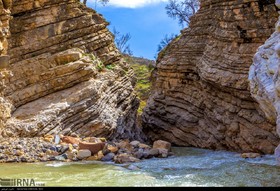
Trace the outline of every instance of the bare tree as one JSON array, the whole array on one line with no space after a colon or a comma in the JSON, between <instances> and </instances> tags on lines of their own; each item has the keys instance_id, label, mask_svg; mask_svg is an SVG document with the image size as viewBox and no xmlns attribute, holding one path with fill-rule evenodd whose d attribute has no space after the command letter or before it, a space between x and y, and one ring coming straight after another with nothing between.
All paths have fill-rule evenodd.
<instances>
[{"instance_id":1,"label":"bare tree","mask_svg":"<svg viewBox=\"0 0 280 191\"><path fill-rule=\"evenodd\" d=\"M190 21L191 16L193 16L199 8L200 4L199 5L199 0L169 0L169 2L167 6L165 8L168 16L174 19L178 19L181 26L184 27L184 25L188 26Z\"/></svg>"},{"instance_id":2,"label":"bare tree","mask_svg":"<svg viewBox=\"0 0 280 191\"><path fill-rule=\"evenodd\" d=\"M115 29L115 27L114 27L112 32L115 37L115 42L117 47L123 55L124 54L133 55L132 50L131 52L130 46L131 45L127 44L130 39L131 39L131 35L129 33L125 34L121 34L120 32Z\"/></svg>"},{"instance_id":3,"label":"bare tree","mask_svg":"<svg viewBox=\"0 0 280 191\"><path fill-rule=\"evenodd\" d=\"M96 8L97 2L101 3L104 7L109 1L110 0L95 0L95 10ZM87 3L87 0L83 0L83 2L86 6Z\"/></svg>"},{"instance_id":4,"label":"bare tree","mask_svg":"<svg viewBox=\"0 0 280 191\"><path fill-rule=\"evenodd\" d=\"M173 34L170 35L170 36L166 34L164 38L161 40L159 45L158 46L157 52L158 51L159 52L165 48L173 39L177 37L177 35Z\"/></svg>"}]
</instances>

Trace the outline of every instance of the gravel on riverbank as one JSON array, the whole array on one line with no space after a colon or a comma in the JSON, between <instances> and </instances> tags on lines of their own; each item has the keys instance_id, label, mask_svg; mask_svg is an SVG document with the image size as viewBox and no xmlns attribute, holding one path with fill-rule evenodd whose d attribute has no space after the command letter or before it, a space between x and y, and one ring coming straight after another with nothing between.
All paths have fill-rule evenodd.
<instances>
[{"instance_id":1,"label":"gravel on riverbank","mask_svg":"<svg viewBox=\"0 0 280 191\"><path fill-rule=\"evenodd\" d=\"M152 145L148 145L137 141L120 140L115 142L106 141L105 138L88 137L84 138L65 136L60 135L60 136L47 135L43 137L25 138L4 138L0 139L0 163L23 162L29 162L27 163L36 162L61 161L65 162L78 161L90 161L94 160L103 161L112 161L116 163L129 163L136 162L143 159L147 159L155 157L165 158L172 155L170 143L160 140Z\"/></svg>"}]
</instances>

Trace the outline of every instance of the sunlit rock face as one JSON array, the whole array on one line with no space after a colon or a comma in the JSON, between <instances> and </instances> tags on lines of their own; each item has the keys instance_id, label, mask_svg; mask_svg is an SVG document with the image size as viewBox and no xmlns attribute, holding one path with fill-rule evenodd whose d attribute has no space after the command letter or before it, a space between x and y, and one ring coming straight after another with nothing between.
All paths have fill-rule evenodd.
<instances>
[{"instance_id":1,"label":"sunlit rock face","mask_svg":"<svg viewBox=\"0 0 280 191\"><path fill-rule=\"evenodd\" d=\"M257 102L251 97L248 78L249 68L252 64L252 60L257 48L263 44L274 31L278 15L273 1L242 0L238 1L228 0L206 0L201 2L201 7L197 14L191 18L190 26L182 31L181 35L175 39L159 54L156 69L153 74L154 78L153 89L143 116L144 130L152 140L161 139L167 140L176 145L185 146L191 146L214 149L223 149L241 152L273 153L275 148L279 143L279 137L276 132L275 121L267 119Z\"/></svg>"},{"instance_id":2,"label":"sunlit rock face","mask_svg":"<svg viewBox=\"0 0 280 191\"><path fill-rule=\"evenodd\" d=\"M252 66L250 68L249 78L250 82L251 93L255 100L259 103L260 107L265 114L266 118L273 123L276 123L276 130L279 136L280 134L280 87L280 80L279 76L280 68L280 21L279 19L275 26L275 32L271 36L264 44L265 45L260 46L255 55ZM280 146L278 146L275 153L280 160ZM280 1L276 0L276 6L280 9Z\"/></svg>"},{"instance_id":3,"label":"sunlit rock face","mask_svg":"<svg viewBox=\"0 0 280 191\"><path fill-rule=\"evenodd\" d=\"M9 109L0 129L1 136L16 136L31 137L46 134L63 134L68 135L74 132L81 136L101 136L111 139L125 138L132 139L138 139L140 130L136 127L136 113L139 102L134 91L135 80L133 72L124 61L115 46L113 37L107 28L108 23L97 13L76 0L14 0L10 10L12 18L10 22L10 36L6 53L10 56L9 65L6 69L10 74L1 80L6 85L1 90L1 96L0 103L5 102Z\"/></svg>"},{"instance_id":4,"label":"sunlit rock face","mask_svg":"<svg viewBox=\"0 0 280 191\"><path fill-rule=\"evenodd\" d=\"M9 65L9 56L7 55L8 47L8 38L10 34L9 26L9 22L11 18L11 14L10 10L11 6L11 0L0 0L0 129L4 127L4 122L5 124L6 119L10 117L11 107L11 106L8 101L4 99L2 90L3 91L6 86L5 83L10 74L8 70L7 69Z\"/></svg>"}]
</instances>

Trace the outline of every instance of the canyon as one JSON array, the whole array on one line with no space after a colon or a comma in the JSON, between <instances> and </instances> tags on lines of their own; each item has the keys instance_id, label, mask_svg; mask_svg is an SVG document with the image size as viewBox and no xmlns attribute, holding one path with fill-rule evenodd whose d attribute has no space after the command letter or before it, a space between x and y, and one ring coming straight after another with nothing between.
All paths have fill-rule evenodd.
<instances>
[{"instance_id":1,"label":"canyon","mask_svg":"<svg viewBox=\"0 0 280 191\"><path fill-rule=\"evenodd\" d=\"M189 27L182 30L180 35L159 53L155 69L152 74L153 85L147 105L142 114L142 127L137 126L137 110L140 104L135 91L136 78L133 71L114 44L114 37L107 27L109 23L97 12L87 7L78 0L0 0L0 137L4 139L8 137L39 137L49 134L77 135L84 137L104 137L109 140L119 140L124 139L145 141L147 137L150 141L167 140L175 146L188 146L219 150L227 150L239 152L253 152L271 155L279 144L279 102L277 85L278 81L279 46L277 42L279 35L278 24L275 31L275 24L278 20L277 6L274 1L250 0L203 0L199 10L191 19Z\"/></svg>"}]
</instances>

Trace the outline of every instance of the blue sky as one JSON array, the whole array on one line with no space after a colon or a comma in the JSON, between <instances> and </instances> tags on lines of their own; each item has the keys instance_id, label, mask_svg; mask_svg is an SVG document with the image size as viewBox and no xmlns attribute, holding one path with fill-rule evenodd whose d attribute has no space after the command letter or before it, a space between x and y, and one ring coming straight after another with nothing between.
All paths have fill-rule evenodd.
<instances>
[{"instance_id":1,"label":"blue sky","mask_svg":"<svg viewBox=\"0 0 280 191\"><path fill-rule=\"evenodd\" d=\"M174 20L168 17L165 10L165 7L167 3L167 0L110 0L110 3L104 7L97 4L96 10L103 15L106 20L110 23L109 29L112 30L114 26L118 32L119 31L122 34L131 33L131 39L129 40L129 44L134 56L145 57L143 58L154 59L157 51L157 47L161 40L167 34L178 34L182 28L178 24L177 20ZM94 9L95 5L94 0L88 0L88 6Z\"/></svg>"}]
</instances>

